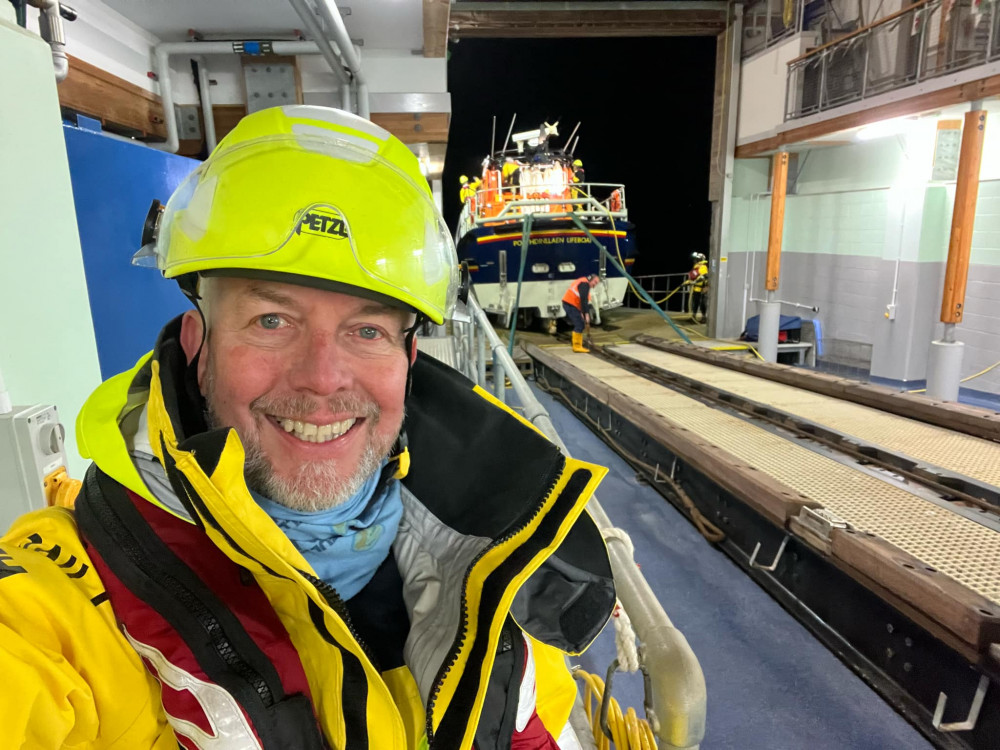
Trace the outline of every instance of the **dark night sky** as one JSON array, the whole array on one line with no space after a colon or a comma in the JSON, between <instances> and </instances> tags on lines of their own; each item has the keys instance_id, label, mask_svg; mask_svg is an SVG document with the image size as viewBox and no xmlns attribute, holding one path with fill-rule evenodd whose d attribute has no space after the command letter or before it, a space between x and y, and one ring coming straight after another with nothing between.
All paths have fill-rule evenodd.
<instances>
[{"instance_id":1,"label":"dark night sky","mask_svg":"<svg viewBox=\"0 0 1000 750\"><path fill-rule=\"evenodd\" d=\"M630 218L636 226L639 254L634 273L645 274L688 270L692 251L708 252L710 204L707 198L711 135L715 49L715 37L684 38L516 39L467 39L451 42L448 71L453 113L443 180L445 217L453 230L460 210L458 191L460 174L478 175L489 149L493 114L497 116L497 149L501 149L512 115L516 112L515 132L535 128L558 117L560 137L551 141L560 147L579 120L577 157L582 159L588 181L625 184Z\"/></svg>"}]
</instances>

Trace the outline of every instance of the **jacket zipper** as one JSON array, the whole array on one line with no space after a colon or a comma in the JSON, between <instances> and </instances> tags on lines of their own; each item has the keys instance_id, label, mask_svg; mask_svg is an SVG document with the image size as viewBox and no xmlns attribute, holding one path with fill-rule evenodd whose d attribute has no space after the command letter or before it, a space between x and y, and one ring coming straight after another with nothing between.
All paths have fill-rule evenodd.
<instances>
[{"instance_id":1,"label":"jacket zipper","mask_svg":"<svg viewBox=\"0 0 1000 750\"><path fill-rule=\"evenodd\" d=\"M434 730L432 724L434 708L441 688L445 679L456 663L463 644L467 636L468 626L468 613L467 592L469 577L478 562L488 553L523 531L541 512L565 470L566 464L565 458L560 455L560 461L550 472L547 478L546 488L541 501L532 511L525 521L503 536L495 540L477 555L468 567L463 578L460 608L460 620L459 629L448 656L436 676L427 700L425 730L429 747L433 747Z\"/></svg>"},{"instance_id":2,"label":"jacket zipper","mask_svg":"<svg viewBox=\"0 0 1000 750\"><path fill-rule=\"evenodd\" d=\"M104 503L96 503L91 506L99 515L103 524L111 533L136 568L145 576L164 588L188 611L192 613L207 635L212 647L225 664L251 686L265 707L272 707L275 702L273 690L264 678L239 655L226 636L218 620L210 611L189 589L163 570L157 570L154 577L142 563L147 559L134 537L128 532L124 524L114 511Z\"/></svg>"},{"instance_id":3,"label":"jacket zipper","mask_svg":"<svg viewBox=\"0 0 1000 750\"><path fill-rule=\"evenodd\" d=\"M350 634L377 671L381 671L373 654L356 629L342 599L335 589L325 581L305 571L298 570L320 593L346 626Z\"/></svg>"}]
</instances>

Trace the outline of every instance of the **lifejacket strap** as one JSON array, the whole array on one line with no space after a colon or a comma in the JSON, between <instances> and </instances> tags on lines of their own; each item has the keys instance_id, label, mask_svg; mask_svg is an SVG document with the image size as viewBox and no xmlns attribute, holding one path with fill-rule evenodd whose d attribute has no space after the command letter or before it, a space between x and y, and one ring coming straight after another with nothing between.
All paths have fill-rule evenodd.
<instances>
[{"instance_id":1,"label":"lifejacket strap","mask_svg":"<svg viewBox=\"0 0 1000 750\"><path fill-rule=\"evenodd\" d=\"M244 711L264 749L299 748L303 750L327 750L329 746L319 728L309 699L303 694L287 696L273 664L247 633L237 617L218 599L205 583L163 542L134 505L126 490L92 464L86 475L83 492L76 505L77 523L84 543L92 547L107 570L99 571L115 578L134 595L162 616L186 645L209 680L226 690Z\"/></svg>"}]
</instances>

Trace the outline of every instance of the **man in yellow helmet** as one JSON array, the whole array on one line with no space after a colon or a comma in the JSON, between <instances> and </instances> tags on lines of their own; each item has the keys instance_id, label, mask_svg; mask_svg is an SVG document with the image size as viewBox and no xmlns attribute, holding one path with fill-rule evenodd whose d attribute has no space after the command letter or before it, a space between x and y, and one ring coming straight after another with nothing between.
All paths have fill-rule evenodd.
<instances>
[{"instance_id":1,"label":"man in yellow helmet","mask_svg":"<svg viewBox=\"0 0 1000 750\"><path fill-rule=\"evenodd\" d=\"M709 277L709 270L706 257L703 253L694 251L691 255L693 265L688 274L688 281L692 287L692 292L690 302L690 308L692 319L696 322L707 322L707 289ZM699 321L699 312L701 316Z\"/></svg>"},{"instance_id":2,"label":"man in yellow helmet","mask_svg":"<svg viewBox=\"0 0 1000 750\"><path fill-rule=\"evenodd\" d=\"M475 189L469 184L469 179L465 174L460 177L460 200L463 205L471 198L475 195Z\"/></svg>"},{"instance_id":3,"label":"man in yellow helmet","mask_svg":"<svg viewBox=\"0 0 1000 750\"><path fill-rule=\"evenodd\" d=\"M0 664L4 677L0 724L5 748L280 749L569 748L566 722L575 691L562 654L583 651L606 622L615 598L606 551L584 507L604 469L567 458L522 420L446 366L417 354L414 335L421 321L446 321L455 305L457 278L455 250L414 157L401 142L368 121L328 108L290 105L246 116L149 222L139 260L178 282L197 307L165 325L151 353L98 388L79 415L80 448L93 461L74 509L50 508L25 515L0 539Z\"/></svg>"}]
</instances>

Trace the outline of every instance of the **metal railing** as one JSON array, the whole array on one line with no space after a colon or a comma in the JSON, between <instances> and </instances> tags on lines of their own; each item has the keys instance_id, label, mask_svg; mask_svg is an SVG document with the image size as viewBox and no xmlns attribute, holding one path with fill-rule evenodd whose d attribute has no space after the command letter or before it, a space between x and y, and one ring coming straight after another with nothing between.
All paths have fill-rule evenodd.
<instances>
[{"instance_id":1,"label":"metal railing","mask_svg":"<svg viewBox=\"0 0 1000 750\"><path fill-rule=\"evenodd\" d=\"M745 6L743 20L742 58L746 58L772 46L802 30L804 0L795 0L789 3L784 0L754 0Z\"/></svg>"},{"instance_id":2,"label":"metal railing","mask_svg":"<svg viewBox=\"0 0 1000 750\"><path fill-rule=\"evenodd\" d=\"M997 3L981 3L977 9L970 0L959 0L949 8L940 0L925 0L791 61L787 73L785 120L800 118L943 75L1000 59L1000 13Z\"/></svg>"},{"instance_id":3,"label":"metal railing","mask_svg":"<svg viewBox=\"0 0 1000 750\"><path fill-rule=\"evenodd\" d=\"M707 697L704 676L698 660L682 633L674 627L634 560L631 545L619 533L594 495L589 502L588 511L605 538L620 603L629 617L640 644L640 664L647 668L651 678L651 709L647 717L654 732L662 741L661 747L678 748L696 748L704 736ZM506 404L507 380L516 396L522 416L556 444L564 454L569 455L546 410L535 396L478 302L472 294L467 305L454 316L451 322L451 333L457 342L456 368ZM486 372L487 350L492 354L491 384Z\"/></svg>"},{"instance_id":4,"label":"metal railing","mask_svg":"<svg viewBox=\"0 0 1000 750\"><path fill-rule=\"evenodd\" d=\"M634 279L662 309L668 312L689 312L692 287L683 283L688 280L688 273L663 274L635 276ZM650 305L640 297L629 287L623 303L624 307L634 309L650 309Z\"/></svg>"},{"instance_id":5,"label":"metal railing","mask_svg":"<svg viewBox=\"0 0 1000 750\"><path fill-rule=\"evenodd\" d=\"M485 224L517 223L529 214L537 218L568 218L571 211L583 219L607 219L609 215L615 219L627 219L628 213L624 185L608 183L575 183L570 188L570 192L552 195L536 187L508 186L498 189L477 189L474 199L466 201L459 220L456 235L458 239L474 227Z\"/></svg>"}]
</instances>

